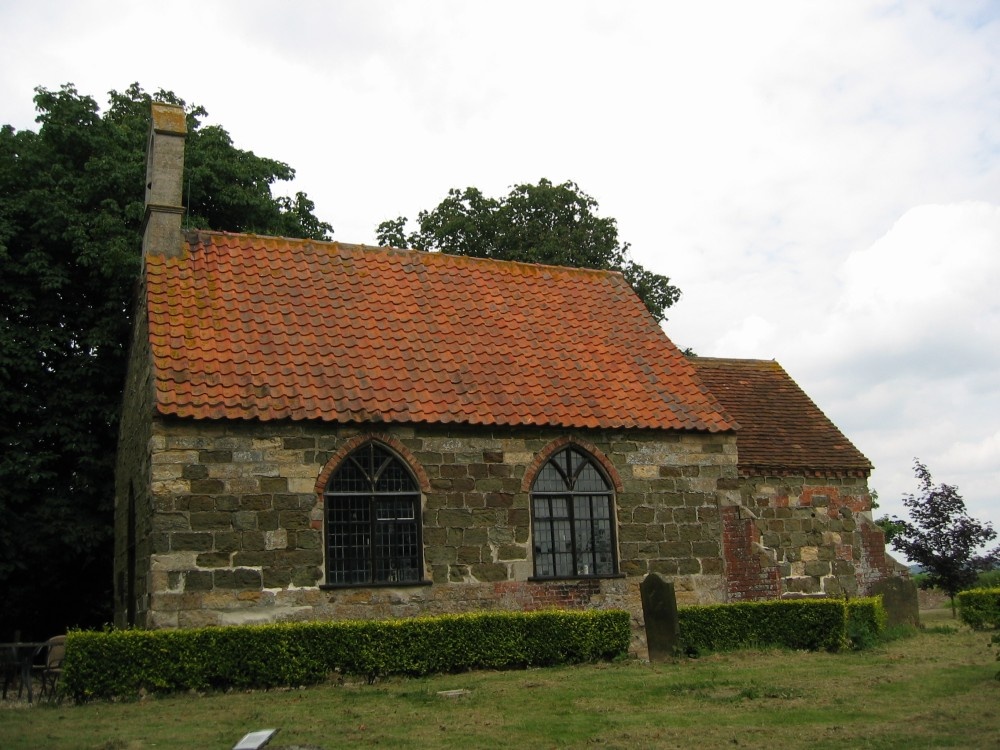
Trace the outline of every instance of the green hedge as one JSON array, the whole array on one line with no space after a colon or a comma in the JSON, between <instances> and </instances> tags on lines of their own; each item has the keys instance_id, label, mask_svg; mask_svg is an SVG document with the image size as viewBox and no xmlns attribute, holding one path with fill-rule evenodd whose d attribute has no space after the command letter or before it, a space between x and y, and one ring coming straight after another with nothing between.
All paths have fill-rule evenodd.
<instances>
[{"instance_id":1,"label":"green hedge","mask_svg":"<svg viewBox=\"0 0 1000 750\"><path fill-rule=\"evenodd\" d=\"M235 688L239 689L302 685L321 682L334 672L371 678L381 675L419 675L475 669L544 666L614 658L627 653L630 637L629 613L616 610L575 612L549 611L526 613L496 612L396 620L286 623L255 626L216 627L181 630L74 631L68 634L62 687L75 700L136 696L143 690L150 692Z\"/></svg>"},{"instance_id":2,"label":"green hedge","mask_svg":"<svg viewBox=\"0 0 1000 750\"><path fill-rule=\"evenodd\" d=\"M1000 588L982 588L959 592L957 596L958 609L961 619L972 628L977 630L1000 629Z\"/></svg>"},{"instance_id":3,"label":"green hedge","mask_svg":"<svg viewBox=\"0 0 1000 750\"><path fill-rule=\"evenodd\" d=\"M850 645L860 649L870 645L885 626L886 614L879 597L849 601L826 599L774 600L728 604L686 607L678 611L680 651L691 654L714 651L724 651L750 647L775 646L795 649L836 651Z\"/></svg>"},{"instance_id":4,"label":"green hedge","mask_svg":"<svg viewBox=\"0 0 1000 750\"><path fill-rule=\"evenodd\" d=\"M847 600L846 605L846 628L848 640L852 648L859 650L865 649L875 645L886 628L888 616L880 596Z\"/></svg>"}]
</instances>

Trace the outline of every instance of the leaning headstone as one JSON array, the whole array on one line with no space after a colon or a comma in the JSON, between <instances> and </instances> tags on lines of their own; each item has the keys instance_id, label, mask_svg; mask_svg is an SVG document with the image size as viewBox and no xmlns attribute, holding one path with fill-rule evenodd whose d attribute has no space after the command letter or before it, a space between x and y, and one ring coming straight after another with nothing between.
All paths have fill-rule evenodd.
<instances>
[{"instance_id":1,"label":"leaning headstone","mask_svg":"<svg viewBox=\"0 0 1000 750\"><path fill-rule=\"evenodd\" d=\"M663 661L672 658L675 654L679 637L679 625L674 584L658 573L651 573L641 582L640 589L649 658L651 662Z\"/></svg>"},{"instance_id":2,"label":"leaning headstone","mask_svg":"<svg viewBox=\"0 0 1000 750\"><path fill-rule=\"evenodd\" d=\"M907 624L920 626L919 611L919 599L916 585L912 580L899 577L891 577L876 582L869 588L869 594L873 596L881 595L887 614L887 626L893 626Z\"/></svg>"}]
</instances>

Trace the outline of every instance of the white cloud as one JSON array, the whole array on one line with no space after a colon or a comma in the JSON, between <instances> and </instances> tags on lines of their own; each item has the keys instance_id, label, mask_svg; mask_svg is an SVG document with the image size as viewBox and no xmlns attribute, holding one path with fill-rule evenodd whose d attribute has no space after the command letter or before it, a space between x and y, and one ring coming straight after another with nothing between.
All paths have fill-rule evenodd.
<instances>
[{"instance_id":1,"label":"white cloud","mask_svg":"<svg viewBox=\"0 0 1000 750\"><path fill-rule=\"evenodd\" d=\"M1000 468L1000 442L996 429L1000 408L1000 301L1000 206L980 202L919 206L907 211L883 236L866 248L848 256L839 277L843 289L828 310L827 325L808 336L800 336L790 360L802 369L801 383L877 466L872 482L881 492L884 506L892 513L904 514L897 498L917 488L911 469L914 457L924 462L939 481L957 485L964 495L971 515L1000 525L996 483Z\"/></svg>"},{"instance_id":2,"label":"white cloud","mask_svg":"<svg viewBox=\"0 0 1000 750\"><path fill-rule=\"evenodd\" d=\"M997 469L1000 465L1000 429L990 434L986 434L977 440L967 441L959 441L951 445L942 455L943 461L950 467L959 471L992 474L995 482Z\"/></svg>"},{"instance_id":3,"label":"white cloud","mask_svg":"<svg viewBox=\"0 0 1000 750\"><path fill-rule=\"evenodd\" d=\"M995 293L1000 277L1000 207L981 203L919 206L907 211L881 239L847 258L842 269L843 292L831 312L826 332L815 343L850 349L857 364L882 372L915 368L930 373L960 372L963 377L986 368L995 371L1000 364L1000 301Z\"/></svg>"}]
</instances>

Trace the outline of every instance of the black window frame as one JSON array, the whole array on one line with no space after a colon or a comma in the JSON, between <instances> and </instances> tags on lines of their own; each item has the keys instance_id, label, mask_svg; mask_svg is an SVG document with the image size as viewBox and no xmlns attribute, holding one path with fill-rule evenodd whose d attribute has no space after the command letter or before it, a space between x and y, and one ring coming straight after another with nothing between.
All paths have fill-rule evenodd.
<instances>
[{"instance_id":1,"label":"black window frame","mask_svg":"<svg viewBox=\"0 0 1000 750\"><path fill-rule=\"evenodd\" d=\"M533 481L530 494L532 533L533 571L532 580L549 580L620 577L617 539L616 506L613 485L594 457L580 447L571 445L556 451L544 464ZM569 549L558 550L557 531L568 532ZM606 539L598 541L598 531L601 526L606 530ZM557 488L553 485L556 475L563 485ZM561 564L568 553L570 565ZM596 488L594 478L599 478L602 486ZM598 559L601 554L608 555L608 560ZM559 542L566 544L565 533Z\"/></svg>"},{"instance_id":2,"label":"black window frame","mask_svg":"<svg viewBox=\"0 0 1000 750\"><path fill-rule=\"evenodd\" d=\"M324 545L326 568L323 588L396 587L430 584L425 578L422 533L422 495L419 484L406 461L379 441L369 441L358 447L345 457L328 481L324 493Z\"/></svg>"}]
</instances>

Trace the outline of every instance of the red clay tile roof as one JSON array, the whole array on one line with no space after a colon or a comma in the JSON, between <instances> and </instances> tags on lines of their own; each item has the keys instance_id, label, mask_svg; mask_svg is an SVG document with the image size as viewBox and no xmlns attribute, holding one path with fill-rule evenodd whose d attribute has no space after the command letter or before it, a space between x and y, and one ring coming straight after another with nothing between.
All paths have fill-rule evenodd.
<instances>
[{"instance_id":1,"label":"red clay tile roof","mask_svg":"<svg viewBox=\"0 0 1000 750\"><path fill-rule=\"evenodd\" d=\"M870 461L854 446L802 390L776 361L691 357L691 361L702 380L740 426L737 439L739 472L743 475L787 474L868 476L872 468Z\"/></svg>"},{"instance_id":2,"label":"red clay tile roof","mask_svg":"<svg viewBox=\"0 0 1000 750\"><path fill-rule=\"evenodd\" d=\"M197 418L325 420L342 422L461 423L484 425L555 425L569 427L646 428L716 431L733 429L733 423L619 274L302 240L207 232L190 232L181 258L147 257L147 301L157 409L163 414Z\"/></svg>"}]
</instances>

